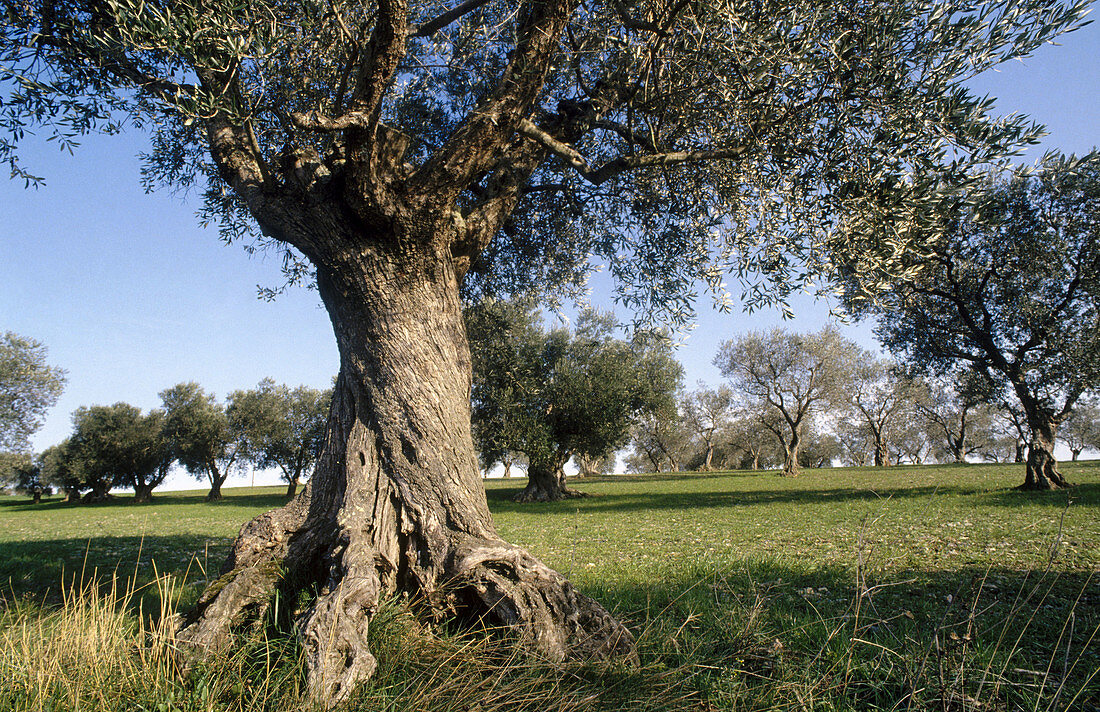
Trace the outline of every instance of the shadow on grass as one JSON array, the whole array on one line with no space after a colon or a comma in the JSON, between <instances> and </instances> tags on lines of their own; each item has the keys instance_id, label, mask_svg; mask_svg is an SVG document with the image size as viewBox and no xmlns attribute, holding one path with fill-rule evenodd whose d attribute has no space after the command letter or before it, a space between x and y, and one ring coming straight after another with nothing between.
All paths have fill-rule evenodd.
<instances>
[{"instance_id":1,"label":"shadow on grass","mask_svg":"<svg viewBox=\"0 0 1100 712\"><path fill-rule=\"evenodd\" d=\"M27 498L17 497L0 498L0 512L47 512L70 509L92 509L99 510L117 508L133 511L145 507L169 505L199 505L218 508L273 509L284 505L289 501L283 492L261 492L244 494L236 492L228 493L222 500L208 502L203 491L183 492L156 494L151 502L137 503L130 494L113 495L111 499L103 502L89 503L68 502L61 498L47 498L37 505Z\"/></svg>"},{"instance_id":2,"label":"shadow on grass","mask_svg":"<svg viewBox=\"0 0 1100 712\"><path fill-rule=\"evenodd\" d=\"M176 535L168 536L70 538L23 542L7 542L0 544L0 600L8 598L26 599L50 605L61 602L68 593L89 585L108 586L115 580L122 591L131 586L141 591L137 597L146 611L155 612L159 604L159 592L153 583L158 576L171 575L189 584L216 577L232 543L232 538ZM190 589L184 600L193 600L199 592Z\"/></svg>"},{"instance_id":3,"label":"shadow on grass","mask_svg":"<svg viewBox=\"0 0 1100 712\"><path fill-rule=\"evenodd\" d=\"M663 492L616 494L596 493L589 497L553 503L520 504L511 500L521 489L494 489L486 492L493 512L532 514L559 514L563 512L649 511L694 509L714 507L755 506L782 504L811 505L818 503L856 502L863 501L872 502L890 499L930 499L936 496L967 496L976 498L975 504L995 504L1004 506L1063 505L1067 499L1083 504L1100 502L1097 485L1084 485L1071 491L1047 493L1022 493L1010 489L991 491L978 487L956 486L928 486L904 488L893 487L869 489L847 488L791 490L736 490L678 493Z\"/></svg>"},{"instance_id":4,"label":"shadow on grass","mask_svg":"<svg viewBox=\"0 0 1100 712\"><path fill-rule=\"evenodd\" d=\"M947 571L909 569L858 581L854 572L840 567L798 568L767 561L749 561L727 570L699 568L637 586L618 587L590 581L581 587L630 621L641 641L668 669L691 665L704 678L703 689L732 691L762 686L748 695L768 703L745 708L771 709L774 693L811 699L828 709L897 709L900 701L915 697L901 709L1030 709L1038 698L1038 709L1095 709L1100 692L1100 580L1095 573L968 567ZM983 703L956 707L942 702L968 698Z\"/></svg>"}]
</instances>

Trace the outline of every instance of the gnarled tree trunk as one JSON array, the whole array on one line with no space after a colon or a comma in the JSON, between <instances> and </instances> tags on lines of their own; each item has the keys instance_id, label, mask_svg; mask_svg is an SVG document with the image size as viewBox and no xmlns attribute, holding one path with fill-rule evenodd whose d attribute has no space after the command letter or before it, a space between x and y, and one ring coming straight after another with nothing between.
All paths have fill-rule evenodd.
<instances>
[{"instance_id":1,"label":"gnarled tree trunk","mask_svg":"<svg viewBox=\"0 0 1100 712\"><path fill-rule=\"evenodd\" d=\"M1025 481L1019 488L1025 490L1051 490L1065 488L1071 486L1057 469L1057 462L1054 454L1057 425L1049 417L1045 417L1040 413L1028 412L1028 421L1033 433L1028 448Z\"/></svg>"},{"instance_id":2,"label":"gnarled tree trunk","mask_svg":"<svg viewBox=\"0 0 1100 712\"><path fill-rule=\"evenodd\" d=\"M208 472L208 477L211 487L206 496L206 501L220 501L223 496L221 492L221 488L227 478L227 474L222 474L215 466L210 466Z\"/></svg>"},{"instance_id":3,"label":"gnarled tree trunk","mask_svg":"<svg viewBox=\"0 0 1100 712\"><path fill-rule=\"evenodd\" d=\"M522 503L559 501L565 499L583 497L587 494L567 487L564 466L568 459L567 455L560 453L544 461L531 459L527 470L528 482L525 488L514 497L514 501Z\"/></svg>"},{"instance_id":4,"label":"gnarled tree trunk","mask_svg":"<svg viewBox=\"0 0 1100 712\"><path fill-rule=\"evenodd\" d=\"M136 503L147 503L152 501L152 492L154 488L153 486L146 484L139 483L134 485L134 496L133 501Z\"/></svg>"},{"instance_id":5,"label":"gnarled tree trunk","mask_svg":"<svg viewBox=\"0 0 1100 712\"><path fill-rule=\"evenodd\" d=\"M791 431L791 437L784 443L785 449L785 459L783 471L782 475L791 477L799 475L800 470L799 460L801 444L801 436L800 427L794 427Z\"/></svg>"},{"instance_id":6,"label":"gnarled tree trunk","mask_svg":"<svg viewBox=\"0 0 1100 712\"><path fill-rule=\"evenodd\" d=\"M580 594L562 577L522 549L504 542L497 534L488 509L470 433L470 360L460 309L457 278L449 252L416 254L432 241L405 239L399 233L391 240L332 240L310 257L318 267L318 288L333 323L341 358L323 451L314 473L301 494L285 506L257 518L243 527L218 582L209 588L177 634L189 656L224 646L243 621L261 619L277 588L315 591L316 597L295 619L304 646L308 683L315 699L326 706L338 703L377 665L367 645L367 627L384 593L405 592L431 619L452 616L513 628L548 659L634 654L631 634L596 602Z\"/></svg>"}]
</instances>

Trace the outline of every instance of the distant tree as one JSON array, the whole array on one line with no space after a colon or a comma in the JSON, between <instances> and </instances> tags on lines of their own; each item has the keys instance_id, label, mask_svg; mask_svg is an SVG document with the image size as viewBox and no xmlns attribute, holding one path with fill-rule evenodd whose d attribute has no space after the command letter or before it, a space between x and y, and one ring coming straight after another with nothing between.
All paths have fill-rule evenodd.
<instances>
[{"instance_id":1,"label":"distant tree","mask_svg":"<svg viewBox=\"0 0 1100 712\"><path fill-rule=\"evenodd\" d=\"M544 331L533 307L490 301L466 309L474 367L473 406L474 431L484 460L497 459L507 451L521 451L528 457L528 485L517 497L517 501L550 501L576 495L566 486L564 466L571 457L603 458L625 445L634 419L641 413L667 406L683 374L664 341L649 339L628 343L615 337L615 321L608 315L587 311L578 318L575 333L563 328Z\"/></svg>"},{"instance_id":2,"label":"distant tree","mask_svg":"<svg viewBox=\"0 0 1100 712\"><path fill-rule=\"evenodd\" d=\"M84 485L72 454L71 437L58 444L50 447L39 454L37 461L39 472L39 476L44 483L55 487L64 492L66 496L66 501L72 503L79 502Z\"/></svg>"},{"instance_id":3,"label":"distant tree","mask_svg":"<svg viewBox=\"0 0 1100 712\"><path fill-rule=\"evenodd\" d=\"M1002 382L1020 403L1030 430L1024 489L1054 489L1069 485L1058 471L1054 451L1057 432L1082 394L1100 386L1100 213L1100 155L1093 154L1081 159L1054 155L1044 158L1036 171L1016 170L1007 174L996 174L952 210L945 210L943 238L922 258L912 257L912 277L900 281L890 293L867 308L879 315L879 337L900 359L917 368L941 372L961 366L977 369Z\"/></svg>"},{"instance_id":4,"label":"distant tree","mask_svg":"<svg viewBox=\"0 0 1100 712\"><path fill-rule=\"evenodd\" d=\"M833 462L841 456L841 446L837 437L831 433L825 432L815 432L811 431L805 439L799 454L800 459L799 463L801 467L816 469L831 466Z\"/></svg>"},{"instance_id":5,"label":"distant tree","mask_svg":"<svg viewBox=\"0 0 1100 712\"><path fill-rule=\"evenodd\" d=\"M892 361L877 359L869 352L864 352L853 361L850 384L846 395L851 414L859 420L870 437L873 448L873 464L879 467L891 465L889 445L893 427L907 411L907 407L913 402L918 387L914 380L899 370Z\"/></svg>"},{"instance_id":6,"label":"distant tree","mask_svg":"<svg viewBox=\"0 0 1100 712\"><path fill-rule=\"evenodd\" d=\"M680 399L676 399L671 403L640 414L636 419L631 430L631 445L633 452L627 459L627 467L631 472L678 472L684 470L686 461L691 457L692 439L690 432L675 404Z\"/></svg>"},{"instance_id":7,"label":"distant tree","mask_svg":"<svg viewBox=\"0 0 1100 712\"><path fill-rule=\"evenodd\" d=\"M839 457L848 465L862 467L873 461L875 450L875 436L866 422L861 418L849 418L838 420L835 429L835 435L837 439L840 453ZM890 461L897 462L892 449Z\"/></svg>"},{"instance_id":8,"label":"distant tree","mask_svg":"<svg viewBox=\"0 0 1100 712\"><path fill-rule=\"evenodd\" d=\"M953 372L948 378L932 379L927 382L927 388L918 402L918 409L923 414L933 451L940 462L966 463L969 456L979 455L990 447L993 436L993 407L989 404L993 398L993 385L983 375L967 370Z\"/></svg>"},{"instance_id":9,"label":"distant tree","mask_svg":"<svg viewBox=\"0 0 1100 712\"><path fill-rule=\"evenodd\" d=\"M759 416L749 414L739 410L737 416L723 429L723 441L718 450L723 456L723 465L730 469L744 469L756 471L764 467L770 467L784 463L785 451L777 446L777 442L772 432L763 423Z\"/></svg>"},{"instance_id":10,"label":"distant tree","mask_svg":"<svg viewBox=\"0 0 1100 712\"><path fill-rule=\"evenodd\" d=\"M67 446L67 456L72 470L81 483L81 489L90 491L84 498L89 501L101 501L108 497L111 489L118 486L133 487L136 502L146 502L151 499L153 489L164 481L174 460L172 450L165 434L165 414L161 411L154 411L144 416L137 407L124 403L108 406L79 407L73 416L74 429Z\"/></svg>"},{"instance_id":11,"label":"distant tree","mask_svg":"<svg viewBox=\"0 0 1100 712\"><path fill-rule=\"evenodd\" d=\"M129 472L123 481L134 490L134 502L139 503L151 501L153 490L164 482L171 470L176 458L173 448L166 431L166 416L163 410L155 409L142 417L135 425L133 448L133 460Z\"/></svg>"},{"instance_id":12,"label":"distant tree","mask_svg":"<svg viewBox=\"0 0 1100 712\"><path fill-rule=\"evenodd\" d=\"M1063 441L1070 450L1073 461L1077 461L1082 451L1088 449L1100 450L1100 409L1094 401L1078 402L1078 404L1064 422L1060 431Z\"/></svg>"},{"instance_id":13,"label":"distant tree","mask_svg":"<svg viewBox=\"0 0 1100 712\"><path fill-rule=\"evenodd\" d=\"M1013 441L1013 456L1012 461L1016 463L1025 463L1030 430L1027 423L1026 414L1013 395L1001 393L994 404L995 413L994 422L994 432L1001 438Z\"/></svg>"},{"instance_id":14,"label":"distant tree","mask_svg":"<svg viewBox=\"0 0 1100 712\"><path fill-rule=\"evenodd\" d=\"M212 501L221 500L221 487L234 468L240 465L246 446L244 432L232 426L223 405L211 394L207 394L197 383L189 382L177 385L160 393L166 417L165 430L176 459L197 479L207 478L211 487L206 500Z\"/></svg>"},{"instance_id":15,"label":"distant tree","mask_svg":"<svg viewBox=\"0 0 1100 712\"><path fill-rule=\"evenodd\" d=\"M41 427L46 411L56 403L63 390L65 382L65 370L46 364L47 348L35 340L21 336L9 331L0 336L0 451L26 451L30 445L30 436Z\"/></svg>"},{"instance_id":16,"label":"distant tree","mask_svg":"<svg viewBox=\"0 0 1100 712\"><path fill-rule=\"evenodd\" d=\"M243 440L243 456L260 468L277 468L288 485L286 495L291 498L296 494L301 478L312 471L321 450L332 392L301 386L292 389L285 385L276 384L272 379L263 379L255 389L234 392L229 395L226 412L231 432L240 433Z\"/></svg>"},{"instance_id":17,"label":"distant tree","mask_svg":"<svg viewBox=\"0 0 1100 712\"><path fill-rule=\"evenodd\" d=\"M25 452L8 452L0 451L0 488L5 489L9 489L14 488L19 477L19 473L23 467L30 464L33 459L31 453Z\"/></svg>"},{"instance_id":18,"label":"distant tree","mask_svg":"<svg viewBox=\"0 0 1100 712\"><path fill-rule=\"evenodd\" d=\"M42 496L52 494L52 487L43 479L41 464L37 458L32 458L28 453L20 453L18 458L0 458L0 468L10 468L5 474L15 492L26 495L31 496L34 504L40 504Z\"/></svg>"},{"instance_id":19,"label":"distant tree","mask_svg":"<svg viewBox=\"0 0 1100 712\"><path fill-rule=\"evenodd\" d=\"M927 425L927 421L916 402L909 404L903 417L899 417L888 445L892 452L891 460L896 463L922 464L931 457L933 449Z\"/></svg>"},{"instance_id":20,"label":"distant tree","mask_svg":"<svg viewBox=\"0 0 1100 712\"><path fill-rule=\"evenodd\" d=\"M858 347L831 326L813 334L795 334L778 328L768 332L753 332L722 344L714 362L731 382L735 391L745 396L763 410L771 410L781 415L782 423L768 420L765 413L760 413L762 420L783 444L785 450L784 475L795 476L799 468L799 455L805 428L815 412L827 404L839 402L849 384Z\"/></svg>"},{"instance_id":21,"label":"distant tree","mask_svg":"<svg viewBox=\"0 0 1100 712\"><path fill-rule=\"evenodd\" d=\"M722 436L724 429L728 426L734 407L734 393L726 384L710 389L700 380L695 391L686 394L681 403L681 409L684 423L703 445L703 457L699 468L704 471L711 471L714 451Z\"/></svg>"}]
</instances>

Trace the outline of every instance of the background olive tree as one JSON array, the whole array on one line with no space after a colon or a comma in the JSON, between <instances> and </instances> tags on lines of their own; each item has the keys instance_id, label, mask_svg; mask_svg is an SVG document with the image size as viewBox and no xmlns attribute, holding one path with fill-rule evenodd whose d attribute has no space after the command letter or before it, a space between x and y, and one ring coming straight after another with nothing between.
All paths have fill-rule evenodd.
<instances>
[{"instance_id":1,"label":"background olive tree","mask_svg":"<svg viewBox=\"0 0 1100 712\"><path fill-rule=\"evenodd\" d=\"M56 403L64 388L65 380L65 371L46 362L47 348L35 340L7 331L0 338L0 452L26 452L30 446L29 437L42 426L46 411Z\"/></svg>"},{"instance_id":2,"label":"background olive tree","mask_svg":"<svg viewBox=\"0 0 1100 712\"><path fill-rule=\"evenodd\" d=\"M858 346L842 336L835 327L826 327L819 332L807 334L792 333L782 329L750 333L723 343L714 361L736 392L746 397L748 407L754 408L761 424L773 432L785 449L784 475L795 476L800 468L799 453L813 416L828 405L842 402L850 385L855 360L859 355Z\"/></svg>"},{"instance_id":3,"label":"background olive tree","mask_svg":"<svg viewBox=\"0 0 1100 712\"><path fill-rule=\"evenodd\" d=\"M1068 485L1058 471L1054 451L1058 429L1082 395L1100 385L1100 155L1094 154L1081 158L1047 155L1034 171L1024 169L986 174L984 185L976 186L941 216L942 236L923 257L909 257L915 269L912 277L901 281L887 295L870 305L855 304L879 318L878 334L898 358L915 368L940 373L955 369L975 370L1015 396L1030 428L1024 489L1052 489Z\"/></svg>"}]
</instances>

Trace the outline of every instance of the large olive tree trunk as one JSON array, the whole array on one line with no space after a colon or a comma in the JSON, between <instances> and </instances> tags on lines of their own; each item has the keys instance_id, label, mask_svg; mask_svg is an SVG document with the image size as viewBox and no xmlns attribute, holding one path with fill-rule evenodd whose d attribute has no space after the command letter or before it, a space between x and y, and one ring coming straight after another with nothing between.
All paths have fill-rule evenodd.
<instances>
[{"instance_id":1,"label":"large olive tree trunk","mask_svg":"<svg viewBox=\"0 0 1100 712\"><path fill-rule=\"evenodd\" d=\"M1058 470L1055 455L1055 447L1057 424L1039 412L1033 413L1028 411L1028 420L1032 431L1027 454L1025 481L1019 488L1025 490L1051 490L1065 488L1071 486Z\"/></svg>"},{"instance_id":2,"label":"large olive tree trunk","mask_svg":"<svg viewBox=\"0 0 1100 712\"><path fill-rule=\"evenodd\" d=\"M340 702L377 664L367 645L367 627L384 594L403 591L431 618L454 616L513 628L548 659L634 654L631 634L594 601L578 593L564 578L497 534L488 509L470 433L470 359L460 310L458 282L450 254L427 247L433 241L410 239L399 234L392 240L343 240L310 256L318 268L318 288L333 323L341 360L323 451L315 472L301 494L284 507L262 515L243 527L219 580L209 588L177 634L186 652L197 655L226 644L242 622L261 619L277 588L285 592L312 591L316 595L295 620L305 649L308 683L315 698L325 706Z\"/></svg>"}]
</instances>

